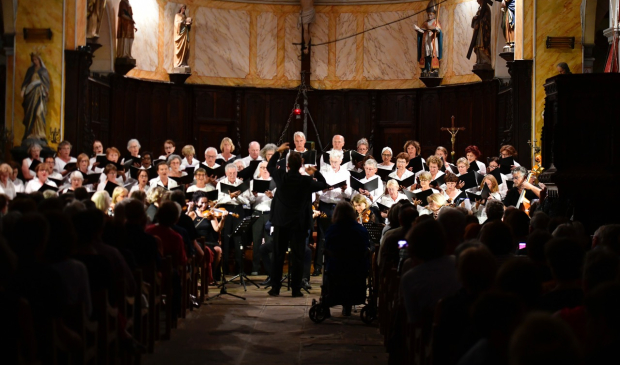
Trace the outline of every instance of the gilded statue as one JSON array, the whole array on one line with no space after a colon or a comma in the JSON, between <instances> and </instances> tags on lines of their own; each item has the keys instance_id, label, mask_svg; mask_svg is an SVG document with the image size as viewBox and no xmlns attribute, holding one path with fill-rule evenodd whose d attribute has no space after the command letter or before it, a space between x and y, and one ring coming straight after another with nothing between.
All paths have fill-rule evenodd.
<instances>
[{"instance_id":1,"label":"gilded statue","mask_svg":"<svg viewBox=\"0 0 620 365\"><path fill-rule=\"evenodd\" d=\"M192 21L191 17L187 17L185 13L187 9L186 5L182 5L179 11L175 16L174 23L174 48L175 46L174 55L174 67L176 68L188 66L188 62L190 49L189 42L190 42L189 33L191 27Z\"/></svg>"},{"instance_id":2,"label":"gilded statue","mask_svg":"<svg viewBox=\"0 0 620 365\"><path fill-rule=\"evenodd\" d=\"M105 15L106 0L88 0L87 9L87 25L86 38L98 38L102 20Z\"/></svg>"},{"instance_id":3,"label":"gilded statue","mask_svg":"<svg viewBox=\"0 0 620 365\"><path fill-rule=\"evenodd\" d=\"M422 70L422 76L438 76L440 66L439 61L442 57L442 47L443 33L438 18L439 7L435 0L431 0L428 4L426 9L427 15L427 19L423 24L421 29L417 24L414 29L418 32L417 39L417 48L418 52L419 66Z\"/></svg>"},{"instance_id":4,"label":"gilded statue","mask_svg":"<svg viewBox=\"0 0 620 365\"><path fill-rule=\"evenodd\" d=\"M24 118L23 123L25 127L25 131L22 140L31 139L42 140L46 143L46 126L47 104L49 99L50 85L50 77L44 63L39 54L35 53L30 53L32 65L28 69L21 87L21 95L23 99Z\"/></svg>"},{"instance_id":5,"label":"gilded statue","mask_svg":"<svg viewBox=\"0 0 620 365\"><path fill-rule=\"evenodd\" d=\"M132 46L137 30L133 16L132 8L128 0L121 0L119 4L118 16L117 39L117 58L124 58L133 59L131 52Z\"/></svg>"}]
</instances>

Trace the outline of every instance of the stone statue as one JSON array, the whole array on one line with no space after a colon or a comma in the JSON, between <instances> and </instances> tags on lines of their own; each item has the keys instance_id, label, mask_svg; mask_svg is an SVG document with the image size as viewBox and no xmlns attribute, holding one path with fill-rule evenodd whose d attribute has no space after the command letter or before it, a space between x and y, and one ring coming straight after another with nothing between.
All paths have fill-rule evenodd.
<instances>
[{"instance_id":1,"label":"stone statue","mask_svg":"<svg viewBox=\"0 0 620 365\"><path fill-rule=\"evenodd\" d=\"M189 33L192 23L192 19L186 16L186 5L182 5L179 11L175 16L174 23L174 67L177 68L188 66L188 62L190 49L189 44Z\"/></svg>"},{"instance_id":2,"label":"stone statue","mask_svg":"<svg viewBox=\"0 0 620 365\"><path fill-rule=\"evenodd\" d=\"M49 99L50 83L50 77L44 63L39 54L35 53L30 53L32 65L28 69L21 87L21 95L23 99L24 117L23 123L25 127L25 131L22 140L33 139L44 142L46 146L46 124L47 104Z\"/></svg>"},{"instance_id":3,"label":"stone statue","mask_svg":"<svg viewBox=\"0 0 620 365\"><path fill-rule=\"evenodd\" d=\"M502 12L502 28L504 36L506 41L506 45L504 48L504 52L514 52L514 42L515 38L514 35L516 18L515 17L515 0L502 0L501 10Z\"/></svg>"},{"instance_id":4,"label":"stone statue","mask_svg":"<svg viewBox=\"0 0 620 365\"><path fill-rule=\"evenodd\" d=\"M475 16L473 17L471 26L474 30L472 39L467 56L469 60L473 49L477 58L475 68L490 68L492 63L491 56L491 10L489 4L490 0L477 0L479 8Z\"/></svg>"},{"instance_id":5,"label":"stone statue","mask_svg":"<svg viewBox=\"0 0 620 365\"><path fill-rule=\"evenodd\" d=\"M316 17L313 0L300 0L301 4L301 8L298 23L298 28L301 27L303 28L303 38L305 43L302 46L303 51L306 55L309 51L310 39L310 24L314 23Z\"/></svg>"},{"instance_id":6,"label":"stone statue","mask_svg":"<svg viewBox=\"0 0 620 365\"><path fill-rule=\"evenodd\" d=\"M102 20L105 15L106 0L88 0L87 11L87 24L86 39L99 38L99 32Z\"/></svg>"},{"instance_id":7,"label":"stone statue","mask_svg":"<svg viewBox=\"0 0 620 365\"><path fill-rule=\"evenodd\" d=\"M133 16L132 8L128 0L121 0L119 4L118 16L117 39L117 58L125 58L132 59L131 50L134 39L134 35L137 30Z\"/></svg>"},{"instance_id":8,"label":"stone statue","mask_svg":"<svg viewBox=\"0 0 620 365\"><path fill-rule=\"evenodd\" d=\"M415 30L419 33L417 37L417 46L419 65L422 70L422 76L432 76L437 77L439 73L439 62L442 58L442 47L443 33L438 18L439 5L438 7L435 0L431 0L428 4L426 9L427 15L427 20L423 23L422 28L415 24Z\"/></svg>"}]
</instances>

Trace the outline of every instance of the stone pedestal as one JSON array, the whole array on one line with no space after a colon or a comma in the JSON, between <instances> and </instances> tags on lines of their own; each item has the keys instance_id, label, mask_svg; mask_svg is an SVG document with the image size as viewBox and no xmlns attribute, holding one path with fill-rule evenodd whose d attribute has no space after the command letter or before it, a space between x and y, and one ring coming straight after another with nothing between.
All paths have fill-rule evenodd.
<instances>
[{"instance_id":1,"label":"stone pedestal","mask_svg":"<svg viewBox=\"0 0 620 365\"><path fill-rule=\"evenodd\" d=\"M490 64L474 64L472 72L475 74L483 81L488 81L493 79L494 77L494 70Z\"/></svg>"},{"instance_id":2,"label":"stone pedestal","mask_svg":"<svg viewBox=\"0 0 620 365\"><path fill-rule=\"evenodd\" d=\"M187 66L182 66L180 67L175 67L171 73L169 73L169 77L170 81L176 84L183 84L191 75L191 67Z\"/></svg>"},{"instance_id":3,"label":"stone pedestal","mask_svg":"<svg viewBox=\"0 0 620 365\"><path fill-rule=\"evenodd\" d=\"M136 61L135 59L125 58L116 58L115 63L115 73L119 74L124 76L125 75L132 69L136 67Z\"/></svg>"},{"instance_id":4,"label":"stone pedestal","mask_svg":"<svg viewBox=\"0 0 620 365\"><path fill-rule=\"evenodd\" d=\"M443 79L442 77L420 77L419 79L424 83L427 88L434 87L436 87L440 85Z\"/></svg>"}]
</instances>

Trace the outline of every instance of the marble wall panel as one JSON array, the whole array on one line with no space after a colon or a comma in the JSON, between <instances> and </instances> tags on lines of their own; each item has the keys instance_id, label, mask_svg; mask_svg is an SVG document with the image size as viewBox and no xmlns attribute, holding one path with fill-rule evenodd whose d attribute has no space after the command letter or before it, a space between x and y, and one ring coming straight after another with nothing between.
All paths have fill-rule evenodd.
<instances>
[{"instance_id":1,"label":"marble wall panel","mask_svg":"<svg viewBox=\"0 0 620 365\"><path fill-rule=\"evenodd\" d=\"M195 61L196 74L204 76L245 78L249 71L249 41L250 37L249 30L250 17L248 12L224 9L206 8L201 7L196 11L195 22L201 26L201 31L195 34L195 50L196 54Z\"/></svg>"},{"instance_id":2,"label":"marble wall panel","mask_svg":"<svg viewBox=\"0 0 620 365\"><path fill-rule=\"evenodd\" d=\"M136 70L155 71L158 65L158 50L159 28L159 6L156 0L142 0L132 2L133 17L138 30L135 34L135 37L132 49L132 55L136 60Z\"/></svg>"},{"instance_id":3,"label":"marble wall panel","mask_svg":"<svg viewBox=\"0 0 620 365\"><path fill-rule=\"evenodd\" d=\"M414 17L393 24L364 34L364 76L369 80L384 80L411 79L420 73L416 62L417 44L417 37L414 31ZM365 18L365 29L371 28L411 14L412 12L387 12L367 14Z\"/></svg>"},{"instance_id":4,"label":"marble wall panel","mask_svg":"<svg viewBox=\"0 0 620 365\"><path fill-rule=\"evenodd\" d=\"M163 49L164 57L164 68L167 72L171 72L173 68L174 50L174 20L175 16L182 4L171 2L166 4L164 11L164 51ZM196 10L189 8L186 12L186 16L192 17ZM190 52L193 51L193 44L190 44ZM196 27L192 27L192 31L197 31Z\"/></svg>"},{"instance_id":5,"label":"marble wall panel","mask_svg":"<svg viewBox=\"0 0 620 365\"><path fill-rule=\"evenodd\" d=\"M322 80L327 76L328 70L328 45L323 45L312 48L311 61L311 80ZM314 24L310 27L311 37L311 43L315 44L328 41L329 19L327 14L318 13Z\"/></svg>"},{"instance_id":6,"label":"marble wall panel","mask_svg":"<svg viewBox=\"0 0 620 365\"><path fill-rule=\"evenodd\" d=\"M298 12L287 15L285 19L285 65L284 76L289 80L299 80L300 78L301 65L300 56L300 46L292 44L301 42L301 29L297 28L299 16Z\"/></svg>"},{"instance_id":7,"label":"marble wall panel","mask_svg":"<svg viewBox=\"0 0 620 365\"><path fill-rule=\"evenodd\" d=\"M354 79L356 72L355 68L356 62L356 36L336 43L336 76L341 80L350 80ZM343 13L338 15L337 24L337 39L356 33L356 18L355 14L349 13Z\"/></svg>"},{"instance_id":8,"label":"marble wall panel","mask_svg":"<svg viewBox=\"0 0 620 365\"><path fill-rule=\"evenodd\" d=\"M273 79L277 74L277 17L274 13L268 12L263 12L258 15L257 20L257 75L262 79Z\"/></svg>"},{"instance_id":9,"label":"marble wall panel","mask_svg":"<svg viewBox=\"0 0 620 365\"><path fill-rule=\"evenodd\" d=\"M478 5L476 1L468 2L457 4L454 11L454 23L453 27L454 31L453 55L453 70L455 75L463 75L472 74L472 68L475 63L476 57L472 51L472 57L468 60L466 57L473 34L473 30L471 27L471 22L477 11Z\"/></svg>"}]
</instances>

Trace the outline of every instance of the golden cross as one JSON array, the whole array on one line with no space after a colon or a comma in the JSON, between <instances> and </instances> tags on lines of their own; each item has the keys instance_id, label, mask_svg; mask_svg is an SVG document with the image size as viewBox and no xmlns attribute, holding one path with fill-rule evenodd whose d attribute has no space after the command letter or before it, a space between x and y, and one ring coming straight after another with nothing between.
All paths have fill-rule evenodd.
<instances>
[{"instance_id":1,"label":"golden cross","mask_svg":"<svg viewBox=\"0 0 620 365\"><path fill-rule=\"evenodd\" d=\"M458 132L466 129L463 127L455 127L454 122L455 118L453 115L451 118L451 128L441 127L441 131L447 131L451 134L452 152L451 150L452 163L456 162L455 161L455 153L454 148L455 150L455 144L456 136Z\"/></svg>"}]
</instances>

